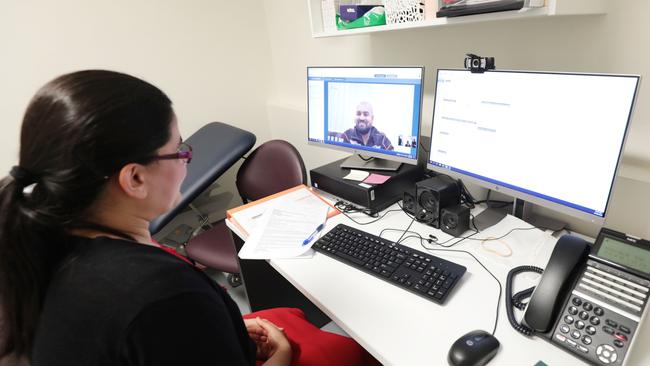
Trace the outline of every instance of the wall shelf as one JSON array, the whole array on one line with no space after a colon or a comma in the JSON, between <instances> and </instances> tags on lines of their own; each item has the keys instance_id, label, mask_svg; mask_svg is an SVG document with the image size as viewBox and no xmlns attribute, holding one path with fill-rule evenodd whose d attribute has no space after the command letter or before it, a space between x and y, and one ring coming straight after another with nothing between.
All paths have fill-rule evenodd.
<instances>
[{"instance_id":1,"label":"wall shelf","mask_svg":"<svg viewBox=\"0 0 650 366\"><path fill-rule=\"evenodd\" d=\"M325 31L323 26L321 6L321 0L308 0L309 15L312 33L312 37L317 38L355 35L398 30L458 25L471 23L497 21L504 20L554 16L585 15L606 14L606 0L546 0L546 6L537 8L524 8L520 10L491 13L449 18L438 18L416 22L393 24L363 28L345 30Z\"/></svg>"}]
</instances>

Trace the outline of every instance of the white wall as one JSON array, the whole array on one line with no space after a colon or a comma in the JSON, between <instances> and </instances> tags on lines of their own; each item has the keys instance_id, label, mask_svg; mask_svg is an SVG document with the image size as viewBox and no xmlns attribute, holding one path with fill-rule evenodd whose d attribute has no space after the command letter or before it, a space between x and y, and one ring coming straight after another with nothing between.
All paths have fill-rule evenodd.
<instances>
[{"instance_id":1,"label":"white wall","mask_svg":"<svg viewBox=\"0 0 650 366\"><path fill-rule=\"evenodd\" d=\"M444 67L461 67L466 52L495 57L497 68L539 70L627 73L650 75L650 64L646 61L650 55L650 25L645 18L650 11L650 2L639 0L622 0L611 6L607 15L570 17L539 18L375 33L355 36L311 39L306 1L296 2L283 2L264 0L269 33L273 78L271 82L267 106L272 136L289 139L303 154L309 169L346 155L306 145L306 91L305 68L310 65L422 65L426 66L425 97L423 112L423 132L428 135L432 117L433 90L436 69ZM624 162L612 200L607 226L646 237L650 237L650 182L650 101L650 94L643 81L624 155ZM576 220L567 219L575 230L594 235L598 229Z\"/></svg>"},{"instance_id":2,"label":"white wall","mask_svg":"<svg viewBox=\"0 0 650 366\"><path fill-rule=\"evenodd\" d=\"M605 16L563 17L496 22L320 39L311 38L306 1L278 1L144 0L132 1L33 0L3 2L0 14L0 117L1 134L0 177L16 163L20 122L27 103L38 87L61 73L86 68L109 68L140 76L161 87L174 101L183 134L187 136L208 121L219 120L255 132L259 142L274 138L288 139L301 151L309 169L347 155L306 144L306 65L425 65L427 70L423 116L424 132L430 128L435 70L440 67L461 67L465 52L496 56L497 68L632 73L650 75L649 55L650 27L643 17L650 12L650 2L639 0L618 0ZM613 198L608 226L649 237L650 147L646 142L650 136L650 98L643 81L635 115L629 137L620 178ZM222 186L210 195L215 211L235 204L234 167L221 181ZM572 225L584 232L594 232L594 228L572 221Z\"/></svg>"},{"instance_id":3,"label":"white wall","mask_svg":"<svg viewBox=\"0 0 650 366\"><path fill-rule=\"evenodd\" d=\"M17 161L20 125L23 113L31 97L40 86L60 74L80 69L101 68L116 70L139 76L155 84L168 94L173 101L183 135L187 136L207 122L222 121L254 132L260 142L270 137L265 108L269 70L268 62L269 44L263 35L266 27L261 7L257 3L248 1L176 0L124 0L102 1L72 0L31 0L27 1L3 1L0 13L0 108L0 176L4 176ZM229 205L234 191L234 177L231 170L223 181L223 205Z\"/></svg>"}]
</instances>

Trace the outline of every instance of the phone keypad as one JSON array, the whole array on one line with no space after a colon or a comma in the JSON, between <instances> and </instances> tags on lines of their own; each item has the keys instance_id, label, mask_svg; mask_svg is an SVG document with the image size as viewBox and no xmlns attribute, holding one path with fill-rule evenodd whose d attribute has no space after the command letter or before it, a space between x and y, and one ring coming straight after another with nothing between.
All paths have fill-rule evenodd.
<instances>
[{"instance_id":1,"label":"phone keypad","mask_svg":"<svg viewBox=\"0 0 650 366\"><path fill-rule=\"evenodd\" d=\"M615 270L595 262L588 264L587 270L579 280L578 284L570 298L552 335L552 341L565 347L599 365L621 365L629 347L630 341L637 328L639 317L646 304L649 292L642 288L645 282L630 277L615 279ZM603 279L597 279L595 275L602 275Z\"/></svg>"},{"instance_id":2,"label":"phone keypad","mask_svg":"<svg viewBox=\"0 0 650 366\"><path fill-rule=\"evenodd\" d=\"M621 365L624 359L650 294L650 281L590 259L585 271L579 279L575 288L564 309L552 335L552 341L599 365Z\"/></svg>"},{"instance_id":3,"label":"phone keypad","mask_svg":"<svg viewBox=\"0 0 650 366\"><path fill-rule=\"evenodd\" d=\"M620 323L630 323L630 320L613 311L605 310L602 306L593 303L577 295L573 295L565 309L553 336L553 341L560 344L589 359L601 365L620 365L629 343L629 339L624 331L630 331L629 327L635 327L636 324L623 325Z\"/></svg>"}]
</instances>

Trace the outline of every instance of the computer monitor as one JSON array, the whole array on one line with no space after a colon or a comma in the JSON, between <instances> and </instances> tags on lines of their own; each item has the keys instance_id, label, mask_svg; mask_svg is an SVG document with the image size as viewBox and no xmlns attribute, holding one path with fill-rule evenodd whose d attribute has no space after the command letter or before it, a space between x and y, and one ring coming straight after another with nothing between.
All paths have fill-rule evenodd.
<instances>
[{"instance_id":1,"label":"computer monitor","mask_svg":"<svg viewBox=\"0 0 650 366\"><path fill-rule=\"evenodd\" d=\"M437 78L428 168L571 216L602 225L606 215L626 137L640 80L640 76L544 72L498 71L474 73L464 70L440 69Z\"/></svg>"},{"instance_id":2,"label":"computer monitor","mask_svg":"<svg viewBox=\"0 0 650 366\"><path fill-rule=\"evenodd\" d=\"M307 67L308 95L308 143L350 152L354 155L341 165L346 168L397 170L402 163L416 164L417 160L424 71L424 67Z\"/></svg>"}]
</instances>

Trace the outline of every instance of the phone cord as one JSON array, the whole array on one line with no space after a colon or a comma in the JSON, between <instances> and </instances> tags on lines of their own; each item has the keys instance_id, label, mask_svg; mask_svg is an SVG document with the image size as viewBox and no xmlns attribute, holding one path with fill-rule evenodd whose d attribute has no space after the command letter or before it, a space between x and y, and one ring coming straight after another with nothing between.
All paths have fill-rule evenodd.
<instances>
[{"instance_id":1,"label":"phone cord","mask_svg":"<svg viewBox=\"0 0 650 366\"><path fill-rule=\"evenodd\" d=\"M514 306L522 310L525 306L521 301L531 295L535 287L532 287L525 290L521 291L514 295L512 293L512 284L514 276L522 272L533 272L542 274L544 270L538 267L525 265L523 266L516 267L509 271L506 283L506 292L505 296L506 304L506 310L509 322L513 328L524 335L529 336L533 334L534 330L522 324L517 322L514 313Z\"/></svg>"}]
</instances>

